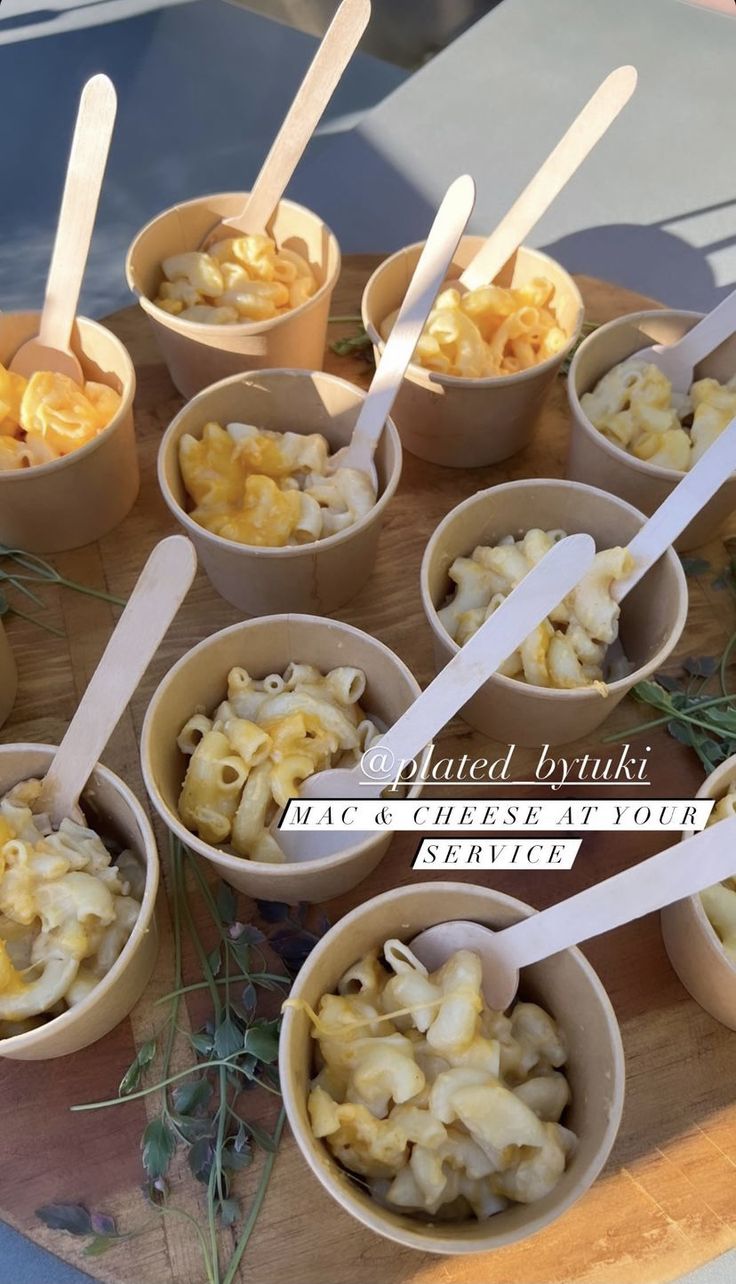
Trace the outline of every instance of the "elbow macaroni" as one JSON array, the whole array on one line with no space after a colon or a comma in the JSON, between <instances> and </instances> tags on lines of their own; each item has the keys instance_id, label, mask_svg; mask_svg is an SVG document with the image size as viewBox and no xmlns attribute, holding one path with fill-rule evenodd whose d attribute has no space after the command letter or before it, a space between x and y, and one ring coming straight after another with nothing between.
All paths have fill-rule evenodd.
<instances>
[{"instance_id":1,"label":"elbow macaroni","mask_svg":"<svg viewBox=\"0 0 736 1284\"><path fill-rule=\"evenodd\" d=\"M390 1207L458 1220L472 1215L484 1220L513 1202L529 1203L548 1195L562 1175L577 1138L559 1122L571 1096L562 1068L566 1060L565 1042L554 1020L537 1004L517 1002L507 1015L487 1009L482 996L480 958L461 949L432 975L402 942L393 939L383 945L383 964L375 950L347 971L338 984L338 993L322 996L317 1013L308 1010L317 1046L318 1072L311 1085L307 1106L313 1133L349 1171L362 1177L377 1200ZM287 1000L285 1006L305 1006L301 1000Z\"/></svg>"},{"instance_id":2,"label":"elbow macaroni","mask_svg":"<svg viewBox=\"0 0 736 1284\"><path fill-rule=\"evenodd\" d=\"M285 858L276 838L269 828L280 808L299 793L299 784L310 775L331 767L356 765L364 751L380 734L376 723L365 715L359 702L365 691L365 676L359 669L344 667L323 674L311 665L291 663L282 676L275 673L257 682L242 668L233 668L228 675L227 697L209 718L199 711L188 720L178 738L178 746L190 758L177 806L183 823L209 845L228 843L239 856L278 864Z\"/></svg>"},{"instance_id":3,"label":"elbow macaroni","mask_svg":"<svg viewBox=\"0 0 736 1284\"><path fill-rule=\"evenodd\" d=\"M142 873L132 852L122 852L116 864L95 831L67 819L53 832L47 816L32 811L42 784L36 779L17 784L0 802L0 1037L7 1037L38 1025L43 1017L56 1015L84 999L116 961L132 931L139 914L143 883Z\"/></svg>"},{"instance_id":4,"label":"elbow macaroni","mask_svg":"<svg viewBox=\"0 0 736 1284\"><path fill-rule=\"evenodd\" d=\"M222 325L264 321L283 315L301 305L315 293L318 284L309 263L299 253L284 247L279 249L271 237L258 233L218 241L207 252L195 251L176 254L162 261L162 270L165 277L153 302L159 308L183 320Z\"/></svg>"},{"instance_id":5,"label":"elbow macaroni","mask_svg":"<svg viewBox=\"0 0 736 1284\"><path fill-rule=\"evenodd\" d=\"M736 875L712 886L700 893L702 904L709 921L730 961L736 965ZM726 794L717 801L709 818L708 825L733 817L736 813L736 783L733 783Z\"/></svg>"},{"instance_id":6,"label":"elbow macaroni","mask_svg":"<svg viewBox=\"0 0 736 1284\"><path fill-rule=\"evenodd\" d=\"M85 445L105 429L119 410L121 398L115 390L103 384L88 380L82 388L65 375L48 372L35 372L29 380L0 366L0 472L23 469L58 459Z\"/></svg>"},{"instance_id":7,"label":"elbow macaroni","mask_svg":"<svg viewBox=\"0 0 736 1284\"><path fill-rule=\"evenodd\" d=\"M195 506L190 515L194 521L214 534L239 543L269 547L295 546L313 542L344 530L363 518L376 503L376 493L368 475L360 470L339 467L330 472L329 446L323 435L262 430L250 425L233 423L224 428L216 423L207 423L199 440L185 433L179 443L179 464L185 487Z\"/></svg>"},{"instance_id":8,"label":"elbow macaroni","mask_svg":"<svg viewBox=\"0 0 736 1284\"><path fill-rule=\"evenodd\" d=\"M591 567L576 587L499 668L501 674L538 686L570 689L596 684L605 695L604 662L607 648L617 637L620 608L610 594L611 585L629 573L633 562L627 550L619 547L598 552ZM556 541L565 537L565 531L531 529L520 540L508 535L494 547L478 546L468 558L456 558L447 572L455 587L453 596L437 615L451 637L462 647Z\"/></svg>"},{"instance_id":9,"label":"elbow macaroni","mask_svg":"<svg viewBox=\"0 0 736 1284\"><path fill-rule=\"evenodd\" d=\"M414 353L413 360L426 368L445 375L478 378L513 374L538 364L559 352L567 345L569 337L559 323L554 310L554 284L545 278L536 278L520 288L505 288L492 284L463 293L453 284L444 288L437 297ZM384 319L380 329L383 340L387 339L398 314L398 309Z\"/></svg>"},{"instance_id":10,"label":"elbow macaroni","mask_svg":"<svg viewBox=\"0 0 736 1284\"><path fill-rule=\"evenodd\" d=\"M674 395L669 378L655 366L637 359L635 355L611 370L599 381L594 390L581 396L581 407L594 427L611 442L642 461L684 472L693 466L736 414L736 376L723 385L713 378L703 378L693 383L687 396Z\"/></svg>"}]
</instances>

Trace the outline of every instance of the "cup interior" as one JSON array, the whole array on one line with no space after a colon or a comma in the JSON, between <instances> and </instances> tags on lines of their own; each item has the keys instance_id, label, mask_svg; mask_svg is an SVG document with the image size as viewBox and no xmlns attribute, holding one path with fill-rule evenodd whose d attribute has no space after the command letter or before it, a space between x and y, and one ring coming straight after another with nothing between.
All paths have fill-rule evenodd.
<instances>
[{"instance_id":1,"label":"cup interior","mask_svg":"<svg viewBox=\"0 0 736 1284\"><path fill-rule=\"evenodd\" d=\"M421 571L424 603L435 633L456 647L443 628L436 613L449 597L452 586L448 572L454 558L470 556L477 545L496 545L503 536L522 537L530 528L563 529L569 534L588 533L595 539L597 550L628 544L647 519L634 508L616 497L596 488L562 480L543 479L512 482L480 492L450 512L433 534L425 552ZM619 635L625 652L636 671L650 665L658 656L666 654L683 627L687 609L687 586L681 565L671 548L622 602ZM614 692L621 682L630 687L632 676L608 684ZM568 698L577 692L549 690L548 694ZM517 681L497 674L492 680L505 683Z\"/></svg>"},{"instance_id":2,"label":"cup interior","mask_svg":"<svg viewBox=\"0 0 736 1284\"><path fill-rule=\"evenodd\" d=\"M428 1222L380 1207L333 1158L323 1142L312 1135L307 1112L308 1082L315 1071L309 1020L302 1011L287 1010L282 1028L281 1063L284 1068L283 1090L290 1124L304 1157L324 1186L352 1215L378 1233L423 1251L462 1253L483 1251L526 1237L557 1217L589 1187L608 1156L620 1122L624 1079L623 1052L617 1022L601 982L581 953L573 948L523 971L518 997L540 1003L563 1028L570 1052L566 1071L573 1099L561 1121L578 1135L578 1147L555 1189L543 1199L531 1205L514 1205L485 1222ZM487 888L450 883L435 883L397 888L367 902L339 921L318 944L298 975L291 994L316 1007L323 994L334 992L341 975L363 955L394 935L408 943L421 929L453 919L470 919L498 930L534 912L520 901Z\"/></svg>"}]
</instances>

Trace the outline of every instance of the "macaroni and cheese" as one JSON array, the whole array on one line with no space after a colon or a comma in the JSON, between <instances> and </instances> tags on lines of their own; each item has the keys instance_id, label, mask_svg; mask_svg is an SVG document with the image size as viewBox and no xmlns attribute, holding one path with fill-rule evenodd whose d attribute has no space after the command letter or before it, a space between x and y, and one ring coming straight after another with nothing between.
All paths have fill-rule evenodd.
<instances>
[{"instance_id":1,"label":"macaroni and cheese","mask_svg":"<svg viewBox=\"0 0 736 1284\"><path fill-rule=\"evenodd\" d=\"M114 964L130 936L139 914L144 876L133 853L126 850L114 859L93 830L66 818L58 830L54 832L47 816L33 811L41 789L41 781L28 780L16 786L0 800L0 1037L7 1037L39 1025L44 1016L55 1016L85 999Z\"/></svg>"},{"instance_id":2,"label":"macaroni and cheese","mask_svg":"<svg viewBox=\"0 0 736 1284\"><path fill-rule=\"evenodd\" d=\"M446 286L437 297L412 358L426 368L446 375L478 378L513 374L538 364L559 352L567 345L569 337L559 323L554 310L554 284L541 276L518 288L504 288L491 284L463 293L453 284ZM383 321L380 330L383 340L387 339L398 314L398 308Z\"/></svg>"},{"instance_id":3,"label":"macaroni and cheese","mask_svg":"<svg viewBox=\"0 0 736 1284\"><path fill-rule=\"evenodd\" d=\"M611 584L625 577L634 566L627 549L617 547L598 552L592 566L562 603L528 636L524 642L498 669L499 673L537 686L571 689L595 684L605 695L604 664L607 648L617 639L620 608L611 595ZM456 587L452 597L438 613L441 623L453 639L462 647L556 541L565 537L565 531L531 529L520 540L509 534L492 547L478 546L469 557L455 558L447 574Z\"/></svg>"},{"instance_id":4,"label":"macaroni and cheese","mask_svg":"<svg viewBox=\"0 0 736 1284\"><path fill-rule=\"evenodd\" d=\"M200 439L184 433L179 443L179 463L185 487L195 506L190 515L194 521L214 534L240 543L270 547L307 544L344 530L362 518L376 503L376 492L368 474L345 466L330 471L329 445L321 433L303 434L263 430L247 424L231 423L225 428L216 423L207 423Z\"/></svg>"},{"instance_id":5,"label":"macaroni and cheese","mask_svg":"<svg viewBox=\"0 0 736 1284\"><path fill-rule=\"evenodd\" d=\"M687 396L675 395L668 377L655 366L633 357L616 366L601 379L593 391L583 395L580 400L581 406L591 423L611 442L643 461L680 471L687 471L694 465L736 414L736 376L723 385L713 378L703 378L693 383Z\"/></svg>"},{"instance_id":6,"label":"macaroni and cheese","mask_svg":"<svg viewBox=\"0 0 736 1284\"><path fill-rule=\"evenodd\" d=\"M187 321L222 325L269 320L297 308L316 292L317 282L309 263L298 253L285 247L279 248L270 236L259 234L249 234L220 241L212 245L207 252L189 251L166 258L161 265L165 277L153 302L160 308Z\"/></svg>"},{"instance_id":7,"label":"macaroni and cheese","mask_svg":"<svg viewBox=\"0 0 736 1284\"><path fill-rule=\"evenodd\" d=\"M699 893L704 910L722 945L725 952L731 961L736 965L736 875L712 886ZM717 801L709 817L708 825L736 816L736 783L733 783L726 794Z\"/></svg>"},{"instance_id":8,"label":"macaroni and cheese","mask_svg":"<svg viewBox=\"0 0 736 1284\"><path fill-rule=\"evenodd\" d=\"M184 725L176 743L189 760L178 804L179 815L186 826L210 845L228 844L236 854L253 860L279 863L285 858L276 835L268 829L281 807L298 794L300 782L313 774L331 767L356 765L365 749L379 737L379 727L364 712L360 703L366 688L365 675L357 668L339 667L324 675L312 665L291 662L282 676L275 673L256 681L242 668L233 668L227 676L227 696L210 717L198 711Z\"/></svg>"},{"instance_id":9,"label":"macaroni and cheese","mask_svg":"<svg viewBox=\"0 0 736 1284\"><path fill-rule=\"evenodd\" d=\"M311 1128L343 1166L363 1179L376 1199L388 1207L459 1220L472 1215L485 1220L512 1202L531 1203L546 1196L561 1178L577 1137L559 1122L571 1096L562 1068L567 1058L564 1038L554 1020L537 1004L518 1001L507 1015L487 1008L483 997L480 959L476 953L459 950L431 975L402 941L391 940L363 958L340 978L337 994L324 995L315 1014L308 1009L317 1046L318 1072L311 1084L308 1105ZM302 1000L287 1000L285 1006L306 1007Z\"/></svg>"},{"instance_id":10,"label":"macaroni and cheese","mask_svg":"<svg viewBox=\"0 0 736 1284\"><path fill-rule=\"evenodd\" d=\"M107 427L120 408L121 396L107 385L88 380L82 387L63 374L48 372L35 372L29 380L0 366L0 472L21 469L49 462L69 454L91 440Z\"/></svg>"}]
</instances>

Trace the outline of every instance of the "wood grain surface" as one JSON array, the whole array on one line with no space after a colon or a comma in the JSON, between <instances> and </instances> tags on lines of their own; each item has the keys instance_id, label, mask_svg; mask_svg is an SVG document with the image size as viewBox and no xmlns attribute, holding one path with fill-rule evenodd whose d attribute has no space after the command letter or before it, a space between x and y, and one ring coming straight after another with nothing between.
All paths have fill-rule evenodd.
<instances>
[{"instance_id":1,"label":"wood grain surface","mask_svg":"<svg viewBox=\"0 0 736 1284\"><path fill-rule=\"evenodd\" d=\"M287 1133L282 1143L266 1201L237 1279L265 1284L397 1284L406 1280L452 1284L663 1284L736 1245L736 1037L707 1016L686 994L668 964L654 915L584 949L606 984L622 1026L627 1062L627 1098L620 1135L606 1169L594 1187L568 1214L529 1242L485 1256L447 1259L422 1256L375 1237L336 1206L309 1173ZM0 1116L3 1139L0 1216L33 1239L102 1280L125 1284L199 1284L204 1277L196 1239L184 1221L156 1219L152 1230L91 1261L80 1256L79 1241L41 1226L34 1211L44 1201L82 1201L116 1215L123 1230L151 1220L142 1197L139 1145L147 1110L141 1101L83 1116L69 1113L70 1104L111 1096L138 1047L160 1023L154 1000L172 987L172 950L166 895L161 896L162 949L154 981L129 1020L88 1051L46 1064L0 1061ZM376 573L340 617L378 636L408 664L423 685L432 677L430 637L421 609L417 576L422 552L432 529L451 507L477 490L511 478L562 475L568 429L564 382L559 379L532 446L505 464L475 471L444 470L406 455L400 489L387 515ZM100 544L54 558L64 574L126 597L155 541L176 528L157 490L155 460L161 433L181 404L156 351L143 314L131 307L106 321L130 349L138 374L137 428L142 468L141 496L127 521ZM65 630L59 640L14 617L7 627L21 673L18 699L2 740L58 742L108 638L117 608L52 587L44 591L49 621ZM144 798L137 741L147 703L161 676L191 645L239 618L200 575L103 757ZM657 834L588 835L572 872L497 872L457 877L486 882L541 908L637 861L670 842ZM705 579L690 581L691 615L677 655L719 652L735 626L733 605ZM693 753L658 730L633 742L640 753L649 745L651 796L692 797L704 774ZM417 840L399 834L382 866L356 890L325 908L331 919L385 888L418 879L409 867ZM580 279L589 319L600 322L652 302L628 291L584 277ZM362 287L377 257L349 257L332 306L335 315L357 314ZM496 756L501 751L457 720L439 737L442 755ZM175 1168L175 1204L201 1218L201 1187ZM367 386L370 368L357 357L339 358L328 352L325 368ZM647 720L649 711L628 698L611 717L606 733ZM617 748L588 742L554 752L570 757L587 751L606 756ZM522 779L538 754L518 750L514 773ZM245 1201L257 1182L257 1164L241 1184ZM716 566L725 559L719 542L704 552ZM166 884L168 842L158 826ZM331 326L331 337L354 332L350 323ZM274 1117L271 1099L260 1105L265 1123ZM174 1068L188 1064L183 1049Z\"/></svg>"}]
</instances>

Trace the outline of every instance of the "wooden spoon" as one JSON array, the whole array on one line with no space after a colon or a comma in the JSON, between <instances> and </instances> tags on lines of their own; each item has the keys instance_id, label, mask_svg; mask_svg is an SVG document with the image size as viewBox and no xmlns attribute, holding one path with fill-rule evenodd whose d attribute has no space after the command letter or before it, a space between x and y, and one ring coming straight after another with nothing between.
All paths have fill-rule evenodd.
<instances>
[{"instance_id":1,"label":"wooden spoon","mask_svg":"<svg viewBox=\"0 0 736 1284\"><path fill-rule=\"evenodd\" d=\"M632 354L632 358L653 364L667 376L675 393L687 394L693 382L695 366L736 331L736 289L718 305L679 340L668 345L656 344Z\"/></svg>"},{"instance_id":2,"label":"wooden spoon","mask_svg":"<svg viewBox=\"0 0 736 1284\"><path fill-rule=\"evenodd\" d=\"M352 769L338 768L320 772L304 780L300 788L301 799L377 798L399 772L402 764L412 761L498 667L569 592L593 563L595 544L589 535L573 535L558 542L532 569L391 728L370 751L373 762L381 761L381 767L367 774L361 763ZM307 861L340 851L361 841L367 835L338 830L295 831L276 827L278 840L288 860Z\"/></svg>"},{"instance_id":3,"label":"wooden spoon","mask_svg":"<svg viewBox=\"0 0 736 1284\"><path fill-rule=\"evenodd\" d=\"M513 1001L517 993L520 969L541 961L557 953L697 893L736 873L736 819L731 817L582 892L498 932L469 921L456 920L431 927L410 941L411 951L432 972L460 948L477 952L481 958L484 996L491 1010L504 1011Z\"/></svg>"},{"instance_id":4,"label":"wooden spoon","mask_svg":"<svg viewBox=\"0 0 736 1284\"><path fill-rule=\"evenodd\" d=\"M72 719L44 780L37 809L48 813L55 828L67 817L72 815L90 775L191 585L197 566L194 547L187 537L176 535L162 540L151 553Z\"/></svg>"},{"instance_id":5,"label":"wooden spoon","mask_svg":"<svg viewBox=\"0 0 736 1284\"><path fill-rule=\"evenodd\" d=\"M637 81L637 70L631 66L623 66L610 73L587 103L559 142L460 277L460 283L469 290L491 283L516 251L593 148L610 126L633 94Z\"/></svg>"},{"instance_id":6,"label":"wooden spoon","mask_svg":"<svg viewBox=\"0 0 736 1284\"><path fill-rule=\"evenodd\" d=\"M345 466L368 473L377 494L378 479L373 457L378 442L425 324L471 213L475 200L475 184L468 174L455 180L447 190L431 228L394 325L385 346L357 420L350 443L330 459L331 470Z\"/></svg>"},{"instance_id":7,"label":"wooden spoon","mask_svg":"<svg viewBox=\"0 0 736 1284\"><path fill-rule=\"evenodd\" d=\"M76 315L116 114L116 92L108 76L96 75L86 83L81 96L50 267L38 336L26 341L16 353L10 365L10 370L27 378L37 371L49 371L65 375L81 385L85 382L81 364L71 349L71 335Z\"/></svg>"},{"instance_id":8,"label":"wooden spoon","mask_svg":"<svg viewBox=\"0 0 736 1284\"><path fill-rule=\"evenodd\" d=\"M203 241L201 249L206 251L214 242L233 236L264 232L319 121L356 48L369 20L371 12L370 0L342 0L306 74L241 211L215 226Z\"/></svg>"}]
</instances>

